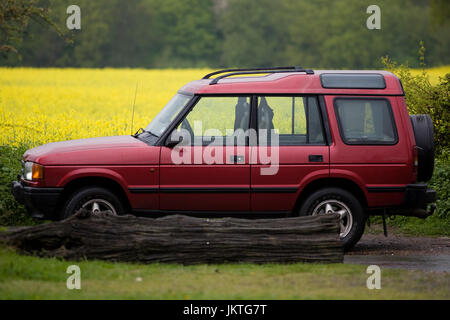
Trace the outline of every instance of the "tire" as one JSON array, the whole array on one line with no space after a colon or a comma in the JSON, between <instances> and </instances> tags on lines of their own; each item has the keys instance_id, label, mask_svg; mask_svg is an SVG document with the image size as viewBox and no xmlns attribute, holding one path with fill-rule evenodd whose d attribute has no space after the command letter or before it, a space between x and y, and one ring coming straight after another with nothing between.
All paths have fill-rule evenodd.
<instances>
[{"instance_id":1,"label":"tire","mask_svg":"<svg viewBox=\"0 0 450 320\"><path fill-rule=\"evenodd\" d=\"M310 194L301 205L299 213L300 216L305 216L317 214L323 214L325 209L328 209L327 204L329 204L334 212L344 210L348 212L350 218L346 217L342 220L341 227L341 239L342 239L345 251L350 250L360 239L364 231L366 219L365 213L358 199L351 193L345 190L338 188L324 188Z\"/></svg>"},{"instance_id":2,"label":"tire","mask_svg":"<svg viewBox=\"0 0 450 320\"><path fill-rule=\"evenodd\" d=\"M111 210L114 214L121 215L125 213L124 207L118 196L113 193L107 189L100 187L91 186L80 189L71 194L68 199L62 210L60 217L62 219L68 218L84 206L89 209L96 210ZM95 203L97 204L98 208L96 208Z\"/></svg>"},{"instance_id":3,"label":"tire","mask_svg":"<svg viewBox=\"0 0 450 320\"><path fill-rule=\"evenodd\" d=\"M434 135L433 124L430 116L426 114L422 114L420 115L412 115L410 116L414 132L416 144L419 148L418 153L418 169L417 180L425 182L430 180L433 174L434 168Z\"/></svg>"}]
</instances>

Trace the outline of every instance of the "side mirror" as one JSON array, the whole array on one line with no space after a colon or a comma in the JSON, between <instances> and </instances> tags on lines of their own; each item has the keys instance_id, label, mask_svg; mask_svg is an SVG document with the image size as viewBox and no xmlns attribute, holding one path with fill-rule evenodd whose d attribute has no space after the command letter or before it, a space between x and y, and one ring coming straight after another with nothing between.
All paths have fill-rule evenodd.
<instances>
[{"instance_id":1,"label":"side mirror","mask_svg":"<svg viewBox=\"0 0 450 320\"><path fill-rule=\"evenodd\" d=\"M183 137L182 136L178 134L174 134L175 132L171 133L165 142L165 146L169 148L172 148L179 144L183 141Z\"/></svg>"}]
</instances>

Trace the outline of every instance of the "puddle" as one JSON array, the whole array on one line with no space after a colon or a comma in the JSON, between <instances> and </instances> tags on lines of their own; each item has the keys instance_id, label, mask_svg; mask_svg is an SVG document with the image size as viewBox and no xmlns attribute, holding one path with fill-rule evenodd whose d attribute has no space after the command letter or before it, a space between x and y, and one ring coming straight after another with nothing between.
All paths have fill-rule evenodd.
<instances>
[{"instance_id":1,"label":"puddle","mask_svg":"<svg viewBox=\"0 0 450 320\"><path fill-rule=\"evenodd\" d=\"M438 255L434 256L428 255L410 255L406 256L386 255L346 255L344 258L344 263L347 264L376 265L387 268L397 268L413 270L418 270L438 272L450 272L450 255Z\"/></svg>"}]
</instances>

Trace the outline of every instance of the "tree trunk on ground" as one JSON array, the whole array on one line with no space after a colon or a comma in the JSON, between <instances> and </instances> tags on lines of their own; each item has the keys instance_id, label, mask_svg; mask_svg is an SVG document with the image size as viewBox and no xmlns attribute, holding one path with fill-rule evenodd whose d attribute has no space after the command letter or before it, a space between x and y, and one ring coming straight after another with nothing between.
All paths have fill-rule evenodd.
<instances>
[{"instance_id":1,"label":"tree trunk on ground","mask_svg":"<svg viewBox=\"0 0 450 320\"><path fill-rule=\"evenodd\" d=\"M131 216L114 216L107 212L95 214L85 211L81 211L66 220L30 227L16 228L0 234L0 240L22 252L48 257L59 257L71 260L86 259L148 263L155 262L190 264L236 262L260 263L287 262L311 262L338 263L343 262L343 247L339 237L339 217L335 215L328 215L275 219L197 218L179 215L162 217L157 219Z\"/></svg>"}]
</instances>

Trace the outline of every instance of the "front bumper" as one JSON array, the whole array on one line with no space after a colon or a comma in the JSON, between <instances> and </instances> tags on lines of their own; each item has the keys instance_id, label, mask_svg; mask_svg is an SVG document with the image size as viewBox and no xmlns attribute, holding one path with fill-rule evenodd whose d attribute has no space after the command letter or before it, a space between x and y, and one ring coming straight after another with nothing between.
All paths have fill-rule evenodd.
<instances>
[{"instance_id":1,"label":"front bumper","mask_svg":"<svg viewBox=\"0 0 450 320\"><path fill-rule=\"evenodd\" d=\"M23 182L13 181L12 184L12 193L16 201L24 205L27 211L32 217L42 219L54 219L55 213L63 188L47 188L26 186Z\"/></svg>"}]
</instances>

